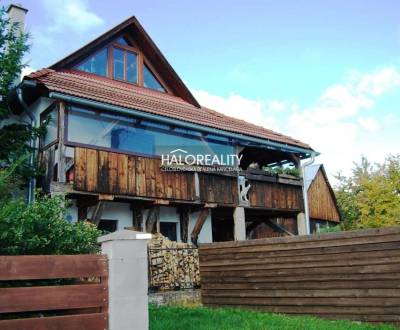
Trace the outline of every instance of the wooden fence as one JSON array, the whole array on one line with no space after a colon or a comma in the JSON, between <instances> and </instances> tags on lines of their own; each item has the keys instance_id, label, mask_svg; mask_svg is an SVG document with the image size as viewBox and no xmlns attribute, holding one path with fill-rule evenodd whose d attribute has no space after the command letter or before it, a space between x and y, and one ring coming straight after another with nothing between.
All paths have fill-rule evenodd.
<instances>
[{"instance_id":1,"label":"wooden fence","mask_svg":"<svg viewBox=\"0 0 400 330\"><path fill-rule=\"evenodd\" d=\"M378 229L307 236L285 237L236 242L226 242L201 245L199 250L202 298L203 304L207 306L235 306L289 314L308 314L335 319L345 319L375 322L387 322L400 323L400 227L395 228Z\"/></svg>"},{"instance_id":2,"label":"wooden fence","mask_svg":"<svg viewBox=\"0 0 400 330\"><path fill-rule=\"evenodd\" d=\"M63 255L61 256L0 256L0 330L45 329L91 329L95 330L108 328L108 315L107 311L108 301L108 267L106 257L101 255ZM58 281L48 281L55 279L66 279L64 285L57 285ZM36 280L46 280L54 285L50 284L44 285ZM90 278L92 281L84 281L83 278ZM16 283L21 284L17 288ZM79 279L74 281L70 279Z\"/></svg>"}]
</instances>

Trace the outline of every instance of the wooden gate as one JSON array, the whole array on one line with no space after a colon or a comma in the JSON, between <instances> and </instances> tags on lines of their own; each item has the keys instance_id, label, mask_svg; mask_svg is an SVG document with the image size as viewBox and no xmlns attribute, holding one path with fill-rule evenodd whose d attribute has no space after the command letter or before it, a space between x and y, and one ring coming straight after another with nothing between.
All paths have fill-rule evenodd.
<instances>
[{"instance_id":1,"label":"wooden gate","mask_svg":"<svg viewBox=\"0 0 400 330\"><path fill-rule=\"evenodd\" d=\"M304 236L263 239L247 241L215 243L201 245L199 250L202 298L203 303L207 306L233 306L257 309L273 312L293 314L311 314L328 318L357 320L373 322L400 322L400 226L395 228L375 229L338 233Z\"/></svg>"},{"instance_id":2,"label":"wooden gate","mask_svg":"<svg viewBox=\"0 0 400 330\"><path fill-rule=\"evenodd\" d=\"M0 256L0 330L12 330L53 329L64 330L86 329L90 330L107 329L108 325L108 277L108 268L106 256L100 255L68 255L52 256Z\"/></svg>"}]
</instances>

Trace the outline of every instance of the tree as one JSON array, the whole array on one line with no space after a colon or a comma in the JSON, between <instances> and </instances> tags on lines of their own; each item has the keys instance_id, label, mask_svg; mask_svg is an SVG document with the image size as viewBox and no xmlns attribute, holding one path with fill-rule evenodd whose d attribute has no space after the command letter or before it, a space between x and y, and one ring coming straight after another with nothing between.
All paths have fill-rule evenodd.
<instances>
[{"instance_id":1,"label":"tree","mask_svg":"<svg viewBox=\"0 0 400 330\"><path fill-rule=\"evenodd\" d=\"M29 39L29 34L22 32L18 24L11 23L7 15L5 7L1 7L0 10L0 121L2 124L0 130L0 166L5 167L12 166L15 162L28 154L32 151L28 142L44 133L45 127L35 128L28 123L13 123L3 124L11 117L12 113L8 106L7 98L11 90L14 86L14 82L21 73L22 69L27 66L23 61L24 55L28 52L30 47L28 43ZM35 164L30 164L27 162L21 162L13 174L17 176L24 182L35 174Z\"/></svg>"},{"instance_id":2,"label":"tree","mask_svg":"<svg viewBox=\"0 0 400 330\"><path fill-rule=\"evenodd\" d=\"M67 201L64 196L51 197L39 194L33 203L27 205L20 199L15 199L9 200L5 203L0 203L0 255L64 254L74 254L97 253L99 249L97 239L101 233L94 225L86 221L82 221L75 223L70 223L65 220L66 206Z\"/></svg>"},{"instance_id":3,"label":"tree","mask_svg":"<svg viewBox=\"0 0 400 330\"><path fill-rule=\"evenodd\" d=\"M382 164L378 164L372 165L364 156L360 163L356 164L352 172L352 176L348 177L338 175L337 177L339 184L336 190L336 195L341 213L343 218L343 225L345 229L384 227L400 225L400 156L389 155Z\"/></svg>"}]
</instances>

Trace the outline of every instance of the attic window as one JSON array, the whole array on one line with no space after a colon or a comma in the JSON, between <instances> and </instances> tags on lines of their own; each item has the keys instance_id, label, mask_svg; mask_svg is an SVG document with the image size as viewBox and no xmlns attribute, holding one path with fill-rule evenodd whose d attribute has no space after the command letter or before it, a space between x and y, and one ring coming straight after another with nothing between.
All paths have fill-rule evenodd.
<instances>
[{"instance_id":1,"label":"attic window","mask_svg":"<svg viewBox=\"0 0 400 330\"><path fill-rule=\"evenodd\" d=\"M108 71L107 68L108 53L107 48L105 48L91 56L83 62L77 66L77 69L82 71L91 73L102 76L107 76Z\"/></svg>"},{"instance_id":2,"label":"attic window","mask_svg":"<svg viewBox=\"0 0 400 330\"><path fill-rule=\"evenodd\" d=\"M165 93L168 92L156 74L151 68L150 64L146 64L146 60L140 50L131 45L127 39L121 36L109 43L106 47L91 55L74 68L78 70L114 79L123 81L141 86L161 92Z\"/></svg>"},{"instance_id":3,"label":"attic window","mask_svg":"<svg viewBox=\"0 0 400 330\"><path fill-rule=\"evenodd\" d=\"M121 45L128 46L130 46L130 45L126 39L124 39L126 38L122 36L120 37L116 40L116 44L117 43Z\"/></svg>"},{"instance_id":4,"label":"attic window","mask_svg":"<svg viewBox=\"0 0 400 330\"><path fill-rule=\"evenodd\" d=\"M119 80L123 80L127 81L131 83L137 84L137 57L136 53L131 52L121 48L113 47L113 78Z\"/></svg>"},{"instance_id":5,"label":"attic window","mask_svg":"<svg viewBox=\"0 0 400 330\"><path fill-rule=\"evenodd\" d=\"M143 71L143 83L144 87L145 87L156 90L161 92L165 92L165 90L163 87L154 75L150 70L146 64L144 64Z\"/></svg>"}]
</instances>

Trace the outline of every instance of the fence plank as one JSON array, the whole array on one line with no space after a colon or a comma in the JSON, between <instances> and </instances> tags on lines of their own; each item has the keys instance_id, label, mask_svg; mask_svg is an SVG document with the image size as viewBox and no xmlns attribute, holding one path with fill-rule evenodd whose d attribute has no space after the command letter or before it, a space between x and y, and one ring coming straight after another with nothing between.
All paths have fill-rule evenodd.
<instances>
[{"instance_id":1,"label":"fence plank","mask_svg":"<svg viewBox=\"0 0 400 330\"><path fill-rule=\"evenodd\" d=\"M107 305L107 287L102 284L85 284L83 285L46 286L9 288L0 288L0 313L22 312L33 311L72 309L95 307L102 307Z\"/></svg>"},{"instance_id":2,"label":"fence plank","mask_svg":"<svg viewBox=\"0 0 400 330\"><path fill-rule=\"evenodd\" d=\"M238 242L227 242L201 245L199 251L202 286L202 302L207 306L227 306L251 308L281 313L298 314L310 314L335 319L342 318L372 322L399 322L400 300L400 227L297 237L264 239Z\"/></svg>"},{"instance_id":3,"label":"fence plank","mask_svg":"<svg viewBox=\"0 0 400 330\"><path fill-rule=\"evenodd\" d=\"M107 313L94 313L92 314L85 314L61 316L48 317L5 320L0 320L0 330L76 330L98 330L107 329L108 325L107 317Z\"/></svg>"},{"instance_id":4,"label":"fence plank","mask_svg":"<svg viewBox=\"0 0 400 330\"><path fill-rule=\"evenodd\" d=\"M33 256L0 256L0 280L17 280L40 279L70 278L103 276L107 276L107 260L105 256L99 255L35 255Z\"/></svg>"}]
</instances>

